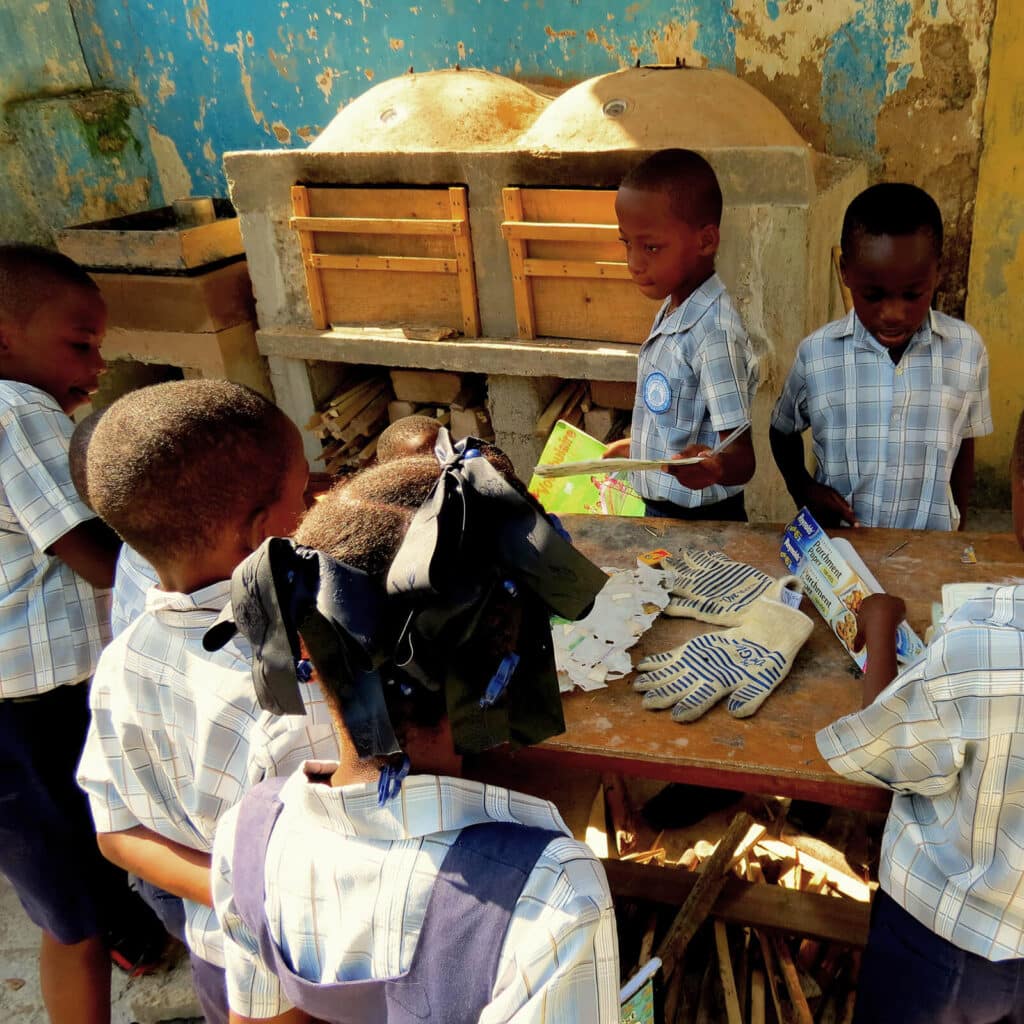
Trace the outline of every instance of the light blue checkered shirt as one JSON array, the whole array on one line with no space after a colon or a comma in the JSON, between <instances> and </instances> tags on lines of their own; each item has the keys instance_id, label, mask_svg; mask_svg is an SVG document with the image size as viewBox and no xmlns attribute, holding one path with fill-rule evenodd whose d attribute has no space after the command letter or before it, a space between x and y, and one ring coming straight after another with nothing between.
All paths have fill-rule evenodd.
<instances>
[{"instance_id":1,"label":"light blue checkered shirt","mask_svg":"<svg viewBox=\"0 0 1024 1024\"><path fill-rule=\"evenodd\" d=\"M819 329L803 341L772 416L772 427L788 435L811 428L816 480L833 488L851 504L863 526L954 530L960 520L949 489L952 469L963 439L989 434L993 428L988 388L987 352L976 330L962 322L933 310L911 340L898 365L894 365L887 350L874 339L853 312Z\"/></svg>"},{"instance_id":2,"label":"light blue checkered shirt","mask_svg":"<svg viewBox=\"0 0 1024 1024\"><path fill-rule=\"evenodd\" d=\"M158 577L156 571L149 562L125 543L120 550L116 566L111 603L111 630L114 637L118 636L121 632L145 611L146 595L150 588L158 584Z\"/></svg>"},{"instance_id":3,"label":"light blue checkered shirt","mask_svg":"<svg viewBox=\"0 0 1024 1024\"><path fill-rule=\"evenodd\" d=\"M117 832L140 825L195 850L211 851L217 820L262 778L289 773L308 758L337 757L337 745L328 710L315 684L301 684L307 716L275 716L257 706L247 644L239 638L213 654L202 649L202 636L229 600L230 581L222 581L188 595L151 588L146 595L146 612L105 648L97 668L90 693L92 719L78 773L79 784L88 793L97 832ZM222 939L212 909L186 901L186 933L191 950L210 963L223 964Z\"/></svg>"},{"instance_id":4,"label":"light blue checkered shirt","mask_svg":"<svg viewBox=\"0 0 1024 1024\"><path fill-rule=\"evenodd\" d=\"M879 876L881 887L916 919L952 944L991 960L1024 957L1024 613L1024 586L1005 586L988 596L971 600L951 616L920 661L897 677L871 705L817 733L817 747L835 771L848 778L889 787L895 793L883 839Z\"/></svg>"},{"instance_id":5,"label":"light blue checkered shirt","mask_svg":"<svg viewBox=\"0 0 1024 1024\"><path fill-rule=\"evenodd\" d=\"M96 516L81 501L71 481L67 451L74 424L49 394L33 386L12 381L0 381L0 699L42 694L61 685L78 683L90 677L109 634L109 591L96 589L59 559L44 553L55 541Z\"/></svg>"},{"instance_id":6,"label":"light blue checkered shirt","mask_svg":"<svg viewBox=\"0 0 1024 1024\"><path fill-rule=\"evenodd\" d=\"M541 799L464 779L427 775L408 775L398 796L379 808L376 782L335 787L310 783L302 770L288 779L281 791L283 808L267 849L265 903L271 932L294 969L310 981L325 982L388 978L409 971L435 879L445 855L463 828L491 821L512 822L562 832L566 838L551 840L525 883L503 940L492 997L477 1024L615 1024L619 1021L617 936L611 896L601 863L585 845L573 839L554 805ZM285 1011L289 1005L273 972L260 959L255 937L241 920L233 899L231 865L238 811L227 813L217 830L212 872L214 902L224 927L229 1001L234 1012L260 1019ZM309 765L313 773L330 773L337 765ZM461 1019L441 1012L436 1018Z\"/></svg>"},{"instance_id":7,"label":"light blue checkered shirt","mask_svg":"<svg viewBox=\"0 0 1024 1024\"><path fill-rule=\"evenodd\" d=\"M633 413L630 457L646 459L669 458L693 443L713 447L722 432L750 422L751 408L758 381L758 363L738 312L717 273L712 275L672 312L667 312L672 299L667 299L656 317L650 335L639 352L636 400ZM640 495L650 500L668 501L688 509L714 503L740 492L744 487L714 485L699 491L686 488L665 472L632 473L631 482Z\"/></svg>"}]
</instances>

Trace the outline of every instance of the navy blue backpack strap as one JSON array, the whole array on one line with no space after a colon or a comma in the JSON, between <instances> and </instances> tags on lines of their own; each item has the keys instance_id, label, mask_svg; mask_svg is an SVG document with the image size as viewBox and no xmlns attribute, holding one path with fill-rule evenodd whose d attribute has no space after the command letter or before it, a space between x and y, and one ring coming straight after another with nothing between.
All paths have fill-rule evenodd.
<instances>
[{"instance_id":1,"label":"navy blue backpack strap","mask_svg":"<svg viewBox=\"0 0 1024 1024\"><path fill-rule=\"evenodd\" d=\"M412 1022L418 1018L401 1014L408 987L416 986L430 1008L429 1021L456 1024L476 1021L491 999L504 939L514 910L528 879L543 851L555 838L564 838L564 833L502 822L491 822L465 828L447 853L435 881L409 973L388 982L389 1024Z\"/></svg>"},{"instance_id":2,"label":"navy blue backpack strap","mask_svg":"<svg viewBox=\"0 0 1024 1024\"><path fill-rule=\"evenodd\" d=\"M261 957L267 965L276 969L275 946L270 936L265 911L265 867L268 843L283 806L279 796L287 777L274 777L260 783L247 792L240 801L232 857L232 884L235 906L244 923L257 939Z\"/></svg>"}]
</instances>

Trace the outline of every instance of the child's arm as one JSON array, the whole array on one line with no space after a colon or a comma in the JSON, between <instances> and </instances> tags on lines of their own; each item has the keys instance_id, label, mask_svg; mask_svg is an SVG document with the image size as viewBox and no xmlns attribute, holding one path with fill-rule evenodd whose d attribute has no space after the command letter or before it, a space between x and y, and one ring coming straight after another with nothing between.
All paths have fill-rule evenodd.
<instances>
[{"instance_id":1,"label":"child's arm","mask_svg":"<svg viewBox=\"0 0 1024 1024\"><path fill-rule=\"evenodd\" d=\"M100 850L107 859L130 873L135 874L170 893L212 908L210 872L210 855L170 840L140 825L122 831L97 833L97 840Z\"/></svg>"},{"instance_id":2,"label":"child's arm","mask_svg":"<svg viewBox=\"0 0 1024 1024\"><path fill-rule=\"evenodd\" d=\"M728 486L743 485L753 477L756 466L756 460L750 430L746 430L722 452L703 458L699 463L666 470L682 485L693 490L698 490L717 484ZM675 455L674 459L694 458L712 450L708 446L702 445L691 445ZM719 437L723 440L733 431L720 431Z\"/></svg>"},{"instance_id":3,"label":"child's arm","mask_svg":"<svg viewBox=\"0 0 1024 1024\"><path fill-rule=\"evenodd\" d=\"M97 588L110 588L113 584L116 563L121 544L121 538L100 519L93 519L82 523L70 530L51 544L46 551L65 563L78 575Z\"/></svg>"},{"instance_id":4,"label":"child's arm","mask_svg":"<svg viewBox=\"0 0 1024 1024\"><path fill-rule=\"evenodd\" d=\"M960 514L959 531L965 531L968 508L974 485L974 465L975 443L973 437L964 437L961 442L960 447L952 468L950 485L954 502Z\"/></svg>"},{"instance_id":5,"label":"child's arm","mask_svg":"<svg viewBox=\"0 0 1024 1024\"><path fill-rule=\"evenodd\" d=\"M896 647L896 634L898 625L906 617L906 607L903 600L893 595L880 593L870 595L864 599L857 614L858 632L854 641L854 650L867 649L867 661L862 682L863 707L867 707L898 674Z\"/></svg>"},{"instance_id":6,"label":"child's arm","mask_svg":"<svg viewBox=\"0 0 1024 1024\"><path fill-rule=\"evenodd\" d=\"M608 458L629 457L631 448L631 438L623 438L607 445L602 453L602 458Z\"/></svg>"},{"instance_id":7,"label":"child's arm","mask_svg":"<svg viewBox=\"0 0 1024 1024\"><path fill-rule=\"evenodd\" d=\"M790 494L798 507L805 506L824 528L838 526L844 521L855 527L860 525L853 507L833 488L815 481L806 468L803 441L800 433L786 433L770 426L769 439L773 455Z\"/></svg>"}]
</instances>

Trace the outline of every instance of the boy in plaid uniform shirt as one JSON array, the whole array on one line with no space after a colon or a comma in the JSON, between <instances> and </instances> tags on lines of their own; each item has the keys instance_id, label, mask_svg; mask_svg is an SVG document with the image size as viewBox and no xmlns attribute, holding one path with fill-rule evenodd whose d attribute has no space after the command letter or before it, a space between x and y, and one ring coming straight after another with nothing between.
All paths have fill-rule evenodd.
<instances>
[{"instance_id":1,"label":"boy in plaid uniform shirt","mask_svg":"<svg viewBox=\"0 0 1024 1024\"><path fill-rule=\"evenodd\" d=\"M1006 585L966 602L943 623L922 659L896 676L895 632L906 611L903 600L888 594L871 595L859 612L859 640L867 646L868 660L863 681L865 708L832 724L816 736L819 749L835 771L850 778L888 787L894 794L882 844L879 880L859 985L855 1024L1020 1024L1024 1019L1024 816L1024 585ZM1011 469L1014 529L1024 549L1024 415L1018 426Z\"/></svg>"},{"instance_id":2,"label":"boy in plaid uniform shirt","mask_svg":"<svg viewBox=\"0 0 1024 1024\"><path fill-rule=\"evenodd\" d=\"M23 245L0 246L0 516L0 871L9 878L30 918L41 928L40 979L43 1000L53 1024L109 1022L110 954L124 966L135 967L140 954L150 962L157 960L166 936L128 889L125 877L100 857L86 800L74 781L88 723L88 682L109 632L109 591L120 541L76 495L69 469L70 413L88 400L105 365L99 349L106 325L106 307L93 281L72 260L47 250ZM125 959L126 925L142 943ZM120 951L109 947L112 929L117 929Z\"/></svg>"},{"instance_id":3,"label":"boy in plaid uniform shirt","mask_svg":"<svg viewBox=\"0 0 1024 1024\"><path fill-rule=\"evenodd\" d=\"M632 278L646 298L665 300L639 355L637 390L630 438L607 446L605 457L625 455L645 459L701 458L701 462L658 473L636 473L631 483L645 500L647 515L693 520L747 521L742 487L754 475L755 459L750 431L745 432L720 454L710 455L711 447L737 427L750 422L759 366L739 315L715 269L723 197L713 169L701 156L689 150L669 149L651 155L624 178L616 196L616 215Z\"/></svg>"},{"instance_id":4,"label":"boy in plaid uniform shirt","mask_svg":"<svg viewBox=\"0 0 1024 1024\"><path fill-rule=\"evenodd\" d=\"M852 295L854 311L804 339L774 411L770 439L776 462L798 507L806 505L823 526L854 525L949 530L963 528L974 477L974 438L991 432L987 354L978 333L967 324L929 308L937 281L942 242L942 222L938 207L926 192L910 184L886 183L868 188L850 203L842 228L842 275ZM809 426L817 469L813 479L805 468L802 434Z\"/></svg>"}]
</instances>

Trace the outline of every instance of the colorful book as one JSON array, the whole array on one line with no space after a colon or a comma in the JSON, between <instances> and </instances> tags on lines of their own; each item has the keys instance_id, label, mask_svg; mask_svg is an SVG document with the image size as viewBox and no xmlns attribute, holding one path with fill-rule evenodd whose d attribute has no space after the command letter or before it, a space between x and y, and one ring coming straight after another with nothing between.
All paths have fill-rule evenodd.
<instances>
[{"instance_id":1,"label":"colorful book","mask_svg":"<svg viewBox=\"0 0 1024 1024\"><path fill-rule=\"evenodd\" d=\"M645 514L644 502L629 483L627 475L623 473L591 472L587 474L563 477L531 477L529 489L547 511L558 515L569 514L613 515L639 517ZM560 465L566 463L599 460L606 445L565 421L560 420L555 425L544 447L539 462L546 465Z\"/></svg>"}]
</instances>

